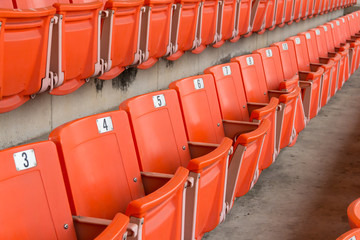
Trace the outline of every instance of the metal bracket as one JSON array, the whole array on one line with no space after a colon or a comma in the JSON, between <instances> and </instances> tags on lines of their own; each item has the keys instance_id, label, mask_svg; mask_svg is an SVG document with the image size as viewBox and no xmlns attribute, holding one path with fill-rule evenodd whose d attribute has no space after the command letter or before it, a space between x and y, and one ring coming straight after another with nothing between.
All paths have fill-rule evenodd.
<instances>
[{"instance_id":1,"label":"metal bracket","mask_svg":"<svg viewBox=\"0 0 360 240\"><path fill-rule=\"evenodd\" d=\"M112 42L113 24L114 10L103 10L105 11L100 11L101 17L103 20L100 42L100 63L101 67L100 71L98 75L100 76L111 69L112 65L111 52L112 46Z\"/></svg>"}]
</instances>

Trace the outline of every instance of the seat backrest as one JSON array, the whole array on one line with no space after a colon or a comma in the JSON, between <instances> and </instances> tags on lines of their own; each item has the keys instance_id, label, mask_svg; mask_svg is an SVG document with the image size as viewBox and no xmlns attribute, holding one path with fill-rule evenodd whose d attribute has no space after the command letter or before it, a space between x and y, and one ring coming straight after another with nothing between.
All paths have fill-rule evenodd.
<instances>
[{"instance_id":1,"label":"seat backrest","mask_svg":"<svg viewBox=\"0 0 360 240\"><path fill-rule=\"evenodd\" d=\"M333 24L330 22L320 26L318 26L324 29L325 37L327 45L328 51L329 52L335 52L335 45L332 32L333 32L333 27L332 29Z\"/></svg>"},{"instance_id":2,"label":"seat backrest","mask_svg":"<svg viewBox=\"0 0 360 240\"><path fill-rule=\"evenodd\" d=\"M203 72L208 73L213 75L219 100L222 117L222 119L230 120L245 121L249 121L249 113L247 105L246 96L242 79L238 63L233 62L214 66L208 68Z\"/></svg>"},{"instance_id":3,"label":"seat backrest","mask_svg":"<svg viewBox=\"0 0 360 240\"><path fill-rule=\"evenodd\" d=\"M68 3L66 4L72 3L71 0L15 0L17 4L17 8L21 9L25 9L40 8L49 7L56 3Z\"/></svg>"},{"instance_id":4,"label":"seat backrest","mask_svg":"<svg viewBox=\"0 0 360 240\"><path fill-rule=\"evenodd\" d=\"M144 191L142 183L135 149L130 126L126 112L122 111L113 111L82 118L60 126L51 132L49 139L55 142L58 148L67 190L69 197L72 214L78 216L86 216L107 219L113 219L116 213L120 212L125 213L127 206L130 201L144 196ZM132 181L135 178L139 180L136 182Z\"/></svg>"},{"instance_id":5,"label":"seat backrest","mask_svg":"<svg viewBox=\"0 0 360 240\"><path fill-rule=\"evenodd\" d=\"M328 50L326 41L325 32L324 28L320 27L316 28L314 28L309 30L310 33L314 33L313 34L315 37L316 44L319 57L328 57Z\"/></svg>"},{"instance_id":6,"label":"seat backrest","mask_svg":"<svg viewBox=\"0 0 360 240\"><path fill-rule=\"evenodd\" d=\"M219 103L217 96L214 80L211 74L206 74L202 75L194 76L178 80L170 84L169 88L177 90L180 99L181 107L184 118L189 141L213 143L220 144L225 136L220 110Z\"/></svg>"},{"instance_id":7,"label":"seat backrest","mask_svg":"<svg viewBox=\"0 0 360 240\"><path fill-rule=\"evenodd\" d=\"M355 17L355 13L351 13L347 15L346 16L349 27L350 35L353 36L357 33L356 28L357 21Z\"/></svg>"},{"instance_id":8,"label":"seat backrest","mask_svg":"<svg viewBox=\"0 0 360 240\"><path fill-rule=\"evenodd\" d=\"M240 5L239 24L238 26L239 30L239 35L243 35L247 33L248 33L249 29L250 20L252 5L252 0L242 0L244 1L240 1Z\"/></svg>"},{"instance_id":9,"label":"seat backrest","mask_svg":"<svg viewBox=\"0 0 360 240\"><path fill-rule=\"evenodd\" d=\"M55 145L49 141L44 141L16 147L0 151L0 160L1 164L0 179L0 223L1 221L0 236L1 239L76 239L74 227L59 163L58 156ZM64 228L67 223L68 229Z\"/></svg>"},{"instance_id":10,"label":"seat backrest","mask_svg":"<svg viewBox=\"0 0 360 240\"><path fill-rule=\"evenodd\" d=\"M242 77L248 102L254 102L267 103L269 102L268 89L266 82L260 55L256 54L248 54L250 55L245 55L234 58L230 60L239 63L240 70Z\"/></svg>"},{"instance_id":11,"label":"seat backrest","mask_svg":"<svg viewBox=\"0 0 360 240\"><path fill-rule=\"evenodd\" d=\"M133 132L139 156L141 171L167 173L175 173L178 167L183 165L185 168L190 160L190 154L188 146L186 133L183 118L177 93L175 90L171 89L146 94L131 98L121 103L120 108L126 110L129 114Z\"/></svg>"},{"instance_id":12,"label":"seat backrest","mask_svg":"<svg viewBox=\"0 0 360 240\"><path fill-rule=\"evenodd\" d=\"M271 46L276 46L279 51L280 59L284 77L286 79L290 79L294 76L298 74L298 67L295 50L293 41L283 41L281 42L277 42L272 44Z\"/></svg>"},{"instance_id":13,"label":"seat backrest","mask_svg":"<svg viewBox=\"0 0 360 240\"><path fill-rule=\"evenodd\" d=\"M0 2L0 8L8 9L12 9L16 8L16 5L15 7L12 0L3 0L1 1Z\"/></svg>"},{"instance_id":14,"label":"seat backrest","mask_svg":"<svg viewBox=\"0 0 360 240\"><path fill-rule=\"evenodd\" d=\"M289 40L293 42L294 44L296 59L297 59L298 69L301 71L310 71L310 61L307 49L305 40L305 36L292 36L294 37L290 37L286 40Z\"/></svg>"},{"instance_id":15,"label":"seat backrest","mask_svg":"<svg viewBox=\"0 0 360 240\"><path fill-rule=\"evenodd\" d=\"M319 58L318 47L317 45L315 32L309 31L305 32L304 32L297 34L300 36L304 36L308 55L311 63L319 63Z\"/></svg>"},{"instance_id":16,"label":"seat backrest","mask_svg":"<svg viewBox=\"0 0 360 240\"><path fill-rule=\"evenodd\" d=\"M332 30L332 34L334 42L335 47L339 47L341 42L342 42L342 36L340 36L345 34L343 33L342 32L340 26L340 21L336 19L336 20L331 21L330 23Z\"/></svg>"},{"instance_id":17,"label":"seat backrest","mask_svg":"<svg viewBox=\"0 0 360 240\"><path fill-rule=\"evenodd\" d=\"M279 51L277 47L274 46L255 50L253 53L259 54L261 57L263 67L265 75L266 82L269 90L279 90L280 82L284 81L284 77L282 69Z\"/></svg>"}]
</instances>

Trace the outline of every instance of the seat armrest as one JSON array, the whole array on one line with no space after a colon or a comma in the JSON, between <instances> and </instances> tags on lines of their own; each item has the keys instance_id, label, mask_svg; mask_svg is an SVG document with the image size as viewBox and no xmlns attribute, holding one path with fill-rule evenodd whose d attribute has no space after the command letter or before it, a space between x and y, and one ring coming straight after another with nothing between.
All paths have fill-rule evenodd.
<instances>
[{"instance_id":1,"label":"seat armrest","mask_svg":"<svg viewBox=\"0 0 360 240\"><path fill-rule=\"evenodd\" d=\"M106 226L110 225L112 221L107 219L97 218L93 217L79 216L72 216L74 222L79 223L83 223L97 225Z\"/></svg>"},{"instance_id":2,"label":"seat armrest","mask_svg":"<svg viewBox=\"0 0 360 240\"><path fill-rule=\"evenodd\" d=\"M169 174L152 172L141 172L141 177L144 188L145 194L147 195L155 191L161 187L169 181L174 176L173 174Z\"/></svg>"},{"instance_id":3,"label":"seat armrest","mask_svg":"<svg viewBox=\"0 0 360 240\"><path fill-rule=\"evenodd\" d=\"M301 90L300 87L297 86L294 90L290 92L276 91L273 90L269 91L269 96L273 96L278 98L280 103L287 103L295 99L299 96Z\"/></svg>"},{"instance_id":4,"label":"seat armrest","mask_svg":"<svg viewBox=\"0 0 360 240\"><path fill-rule=\"evenodd\" d=\"M96 240L100 240L119 239L123 239L124 235L131 236L136 236L137 234L138 228L137 224L129 223L129 217L123 214L119 213L117 213L114 218L105 230L94 239Z\"/></svg>"},{"instance_id":5,"label":"seat armrest","mask_svg":"<svg viewBox=\"0 0 360 240\"><path fill-rule=\"evenodd\" d=\"M260 120L262 119L269 114L275 111L276 111L277 108L279 103L279 99L275 98L271 98L269 103L264 105L259 105L261 104L257 103L259 107L255 108L255 105L249 105L254 103L248 103L248 107L250 113L251 113L250 117L250 121L252 121L254 119ZM249 107L251 106L251 108Z\"/></svg>"},{"instance_id":6,"label":"seat armrest","mask_svg":"<svg viewBox=\"0 0 360 240\"><path fill-rule=\"evenodd\" d=\"M316 71L299 71L299 79L302 80L313 80L322 75L324 71L321 67L317 67Z\"/></svg>"},{"instance_id":7,"label":"seat armrest","mask_svg":"<svg viewBox=\"0 0 360 240\"><path fill-rule=\"evenodd\" d=\"M190 160L190 161L187 168L191 171L196 173L200 173L206 168L221 160L225 157L226 157L232 153L232 147L233 141L225 136L222 141L219 147L218 147L213 151L203 156Z\"/></svg>"},{"instance_id":8,"label":"seat armrest","mask_svg":"<svg viewBox=\"0 0 360 240\"><path fill-rule=\"evenodd\" d=\"M172 178L164 185L157 190L144 197L131 201L128 206L126 211L126 215L131 216L138 218L144 217L147 213L160 205L166 201L172 196L179 190L184 188L190 171L180 166L175 173L173 178Z\"/></svg>"},{"instance_id":9,"label":"seat armrest","mask_svg":"<svg viewBox=\"0 0 360 240\"><path fill-rule=\"evenodd\" d=\"M269 130L271 126L271 124L270 120L266 119L263 119L260 123L260 125L254 130L250 132L244 133L240 135L239 135L234 145L234 148L236 148L238 144L245 146L265 135Z\"/></svg>"},{"instance_id":10,"label":"seat armrest","mask_svg":"<svg viewBox=\"0 0 360 240\"><path fill-rule=\"evenodd\" d=\"M200 157L209 153L219 147L219 144L208 143L198 142L190 142L189 140L188 144L191 157L194 158Z\"/></svg>"},{"instance_id":11,"label":"seat armrest","mask_svg":"<svg viewBox=\"0 0 360 240\"><path fill-rule=\"evenodd\" d=\"M291 91L292 90L300 84L298 84L299 78L299 77L297 74L295 75L290 79L286 79L279 84L279 88L280 90L284 90Z\"/></svg>"},{"instance_id":12,"label":"seat armrest","mask_svg":"<svg viewBox=\"0 0 360 240\"><path fill-rule=\"evenodd\" d=\"M308 81L299 81L299 84L300 88L304 88L308 87L312 85L312 82Z\"/></svg>"},{"instance_id":13,"label":"seat armrest","mask_svg":"<svg viewBox=\"0 0 360 240\"><path fill-rule=\"evenodd\" d=\"M252 131L258 128L259 124L260 123L252 122L239 121L227 120L223 120L223 124L225 133L225 136L231 139L233 139L239 135L247 132Z\"/></svg>"}]
</instances>

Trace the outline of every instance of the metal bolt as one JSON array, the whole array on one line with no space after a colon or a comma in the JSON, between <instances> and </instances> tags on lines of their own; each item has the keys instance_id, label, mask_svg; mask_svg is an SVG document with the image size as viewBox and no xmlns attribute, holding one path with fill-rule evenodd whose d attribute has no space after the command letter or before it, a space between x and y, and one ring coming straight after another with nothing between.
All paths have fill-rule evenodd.
<instances>
[{"instance_id":1,"label":"metal bolt","mask_svg":"<svg viewBox=\"0 0 360 240\"><path fill-rule=\"evenodd\" d=\"M217 126L220 127L220 123L217 123Z\"/></svg>"},{"instance_id":2,"label":"metal bolt","mask_svg":"<svg viewBox=\"0 0 360 240\"><path fill-rule=\"evenodd\" d=\"M0 22L0 28L2 26L2 22Z\"/></svg>"},{"instance_id":3,"label":"metal bolt","mask_svg":"<svg viewBox=\"0 0 360 240\"><path fill-rule=\"evenodd\" d=\"M266 92L264 92L264 95L266 95Z\"/></svg>"},{"instance_id":4,"label":"metal bolt","mask_svg":"<svg viewBox=\"0 0 360 240\"><path fill-rule=\"evenodd\" d=\"M137 178L136 177L132 179L134 180L132 181L137 182Z\"/></svg>"},{"instance_id":5,"label":"metal bolt","mask_svg":"<svg viewBox=\"0 0 360 240\"><path fill-rule=\"evenodd\" d=\"M181 148L184 150L187 148L184 146Z\"/></svg>"},{"instance_id":6,"label":"metal bolt","mask_svg":"<svg viewBox=\"0 0 360 240\"><path fill-rule=\"evenodd\" d=\"M244 106L243 104L243 108L246 108L245 104Z\"/></svg>"},{"instance_id":7,"label":"metal bolt","mask_svg":"<svg viewBox=\"0 0 360 240\"><path fill-rule=\"evenodd\" d=\"M68 229L69 227L69 225L68 224L64 224L64 229Z\"/></svg>"}]
</instances>

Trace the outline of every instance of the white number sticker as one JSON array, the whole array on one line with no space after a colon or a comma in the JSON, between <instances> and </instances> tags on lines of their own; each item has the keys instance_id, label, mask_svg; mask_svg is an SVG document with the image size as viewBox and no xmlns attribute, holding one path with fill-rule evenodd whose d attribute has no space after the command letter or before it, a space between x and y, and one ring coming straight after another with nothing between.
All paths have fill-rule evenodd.
<instances>
[{"instance_id":1,"label":"white number sticker","mask_svg":"<svg viewBox=\"0 0 360 240\"><path fill-rule=\"evenodd\" d=\"M153 101L155 108L162 107L166 106L166 103L165 98L163 94L159 94L161 95L157 95L152 97L153 99Z\"/></svg>"},{"instance_id":2,"label":"white number sticker","mask_svg":"<svg viewBox=\"0 0 360 240\"><path fill-rule=\"evenodd\" d=\"M202 78L197 78L199 79L194 79L194 83L195 89L200 90L198 89L203 89L204 87L204 83Z\"/></svg>"},{"instance_id":3,"label":"white number sticker","mask_svg":"<svg viewBox=\"0 0 360 240\"><path fill-rule=\"evenodd\" d=\"M354 236L348 239L349 240L356 240L356 237Z\"/></svg>"},{"instance_id":4,"label":"white number sticker","mask_svg":"<svg viewBox=\"0 0 360 240\"><path fill-rule=\"evenodd\" d=\"M266 52L266 56L268 57L272 57L272 50L271 49L267 49Z\"/></svg>"},{"instance_id":5,"label":"white number sticker","mask_svg":"<svg viewBox=\"0 0 360 240\"><path fill-rule=\"evenodd\" d=\"M296 44L300 44L301 43L300 38L295 38L295 42Z\"/></svg>"},{"instance_id":6,"label":"white number sticker","mask_svg":"<svg viewBox=\"0 0 360 240\"><path fill-rule=\"evenodd\" d=\"M287 43L283 43L282 46L283 50L286 50L284 51L288 50L288 44Z\"/></svg>"},{"instance_id":7,"label":"white number sticker","mask_svg":"<svg viewBox=\"0 0 360 240\"><path fill-rule=\"evenodd\" d=\"M315 30L316 35L320 35L320 30L318 29Z\"/></svg>"},{"instance_id":8,"label":"white number sticker","mask_svg":"<svg viewBox=\"0 0 360 240\"><path fill-rule=\"evenodd\" d=\"M37 163L34 151L33 149L30 149L25 151L14 153L13 156L15 162L16 170L19 171L35 167L37 166Z\"/></svg>"},{"instance_id":9,"label":"white number sticker","mask_svg":"<svg viewBox=\"0 0 360 240\"><path fill-rule=\"evenodd\" d=\"M345 19L343 18L341 18L342 22L345 23Z\"/></svg>"},{"instance_id":10,"label":"white number sticker","mask_svg":"<svg viewBox=\"0 0 360 240\"><path fill-rule=\"evenodd\" d=\"M224 76L231 75L231 70L230 66L224 66L222 67L223 73Z\"/></svg>"},{"instance_id":11,"label":"white number sticker","mask_svg":"<svg viewBox=\"0 0 360 240\"><path fill-rule=\"evenodd\" d=\"M356 16L358 16L358 13L356 11Z\"/></svg>"},{"instance_id":12,"label":"white number sticker","mask_svg":"<svg viewBox=\"0 0 360 240\"><path fill-rule=\"evenodd\" d=\"M100 118L96 120L97 125L99 133L103 133L108 132L113 130L113 126L111 117L110 116L108 117Z\"/></svg>"},{"instance_id":13,"label":"white number sticker","mask_svg":"<svg viewBox=\"0 0 360 240\"><path fill-rule=\"evenodd\" d=\"M327 26L323 26L324 31L327 32Z\"/></svg>"},{"instance_id":14,"label":"white number sticker","mask_svg":"<svg viewBox=\"0 0 360 240\"><path fill-rule=\"evenodd\" d=\"M333 23L330 23L332 29L333 27L334 29L334 27Z\"/></svg>"},{"instance_id":15,"label":"white number sticker","mask_svg":"<svg viewBox=\"0 0 360 240\"><path fill-rule=\"evenodd\" d=\"M339 26L340 24L340 22L338 21L336 21L336 25Z\"/></svg>"},{"instance_id":16,"label":"white number sticker","mask_svg":"<svg viewBox=\"0 0 360 240\"><path fill-rule=\"evenodd\" d=\"M305 36L306 34L306 39L311 39L310 33L306 33Z\"/></svg>"},{"instance_id":17,"label":"white number sticker","mask_svg":"<svg viewBox=\"0 0 360 240\"><path fill-rule=\"evenodd\" d=\"M254 64L254 62L253 57L248 57L247 56L246 61L249 66Z\"/></svg>"}]
</instances>

